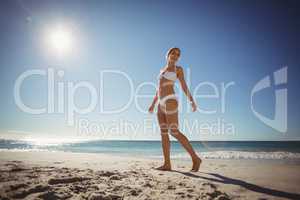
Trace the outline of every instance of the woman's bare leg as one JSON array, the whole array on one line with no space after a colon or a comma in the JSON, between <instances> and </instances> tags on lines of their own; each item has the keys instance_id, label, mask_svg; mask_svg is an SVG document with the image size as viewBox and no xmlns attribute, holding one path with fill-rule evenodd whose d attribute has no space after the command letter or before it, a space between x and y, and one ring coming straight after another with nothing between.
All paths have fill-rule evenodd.
<instances>
[{"instance_id":1,"label":"woman's bare leg","mask_svg":"<svg viewBox=\"0 0 300 200\"><path fill-rule=\"evenodd\" d=\"M178 111L176 112L174 112L174 110L177 106L177 102L176 100L172 100L167 103L167 104L169 108L170 112L168 112L166 117L167 119L168 126L171 131L172 136L174 136L181 144L189 154L191 156L193 163L192 171L198 171L201 163L201 160L194 150L192 146L186 136L181 133L178 128Z\"/></svg>"},{"instance_id":2,"label":"woman's bare leg","mask_svg":"<svg viewBox=\"0 0 300 200\"><path fill-rule=\"evenodd\" d=\"M193 148L186 136L181 133L178 129L173 129L172 132L172 136L174 136L181 144L189 154L191 157L193 162L192 171L198 171L200 167L201 161L201 160L196 153Z\"/></svg>"},{"instance_id":3,"label":"woman's bare leg","mask_svg":"<svg viewBox=\"0 0 300 200\"><path fill-rule=\"evenodd\" d=\"M170 139L169 139L167 123L165 113L161 110L159 104L158 106L158 111L157 115L160 128L161 131L162 145L164 160L164 164L160 167L159 167L156 169L163 170L171 170L170 152Z\"/></svg>"},{"instance_id":4,"label":"woman's bare leg","mask_svg":"<svg viewBox=\"0 0 300 200\"><path fill-rule=\"evenodd\" d=\"M162 140L162 144L164 159L164 164L161 168L161 169L166 170L171 170L170 153L170 142L168 132L164 133L163 131L161 134Z\"/></svg>"}]
</instances>

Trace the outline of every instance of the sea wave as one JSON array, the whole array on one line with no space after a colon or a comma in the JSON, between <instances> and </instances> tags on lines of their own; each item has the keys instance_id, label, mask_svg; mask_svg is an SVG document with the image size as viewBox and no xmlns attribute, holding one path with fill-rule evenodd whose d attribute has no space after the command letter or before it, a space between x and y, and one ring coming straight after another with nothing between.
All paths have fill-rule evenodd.
<instances>
[{"instance_id":1,"label":"sea wave","mask_svg":"<svg viewBox=\"0 0 300 200\"><path fill-rule=\"evenodd\" d=\"M0 152L56 152L58 151L45 149L34 148L0 148Z\"/></svg>"},{"instance_id":2,"label":"sea wave","mask_svg":"<svg viewBox=\"0 0 300 200\"><path fill-rule=\"evenodd\" d=\"M280 160L284 159L293 160L300 160L300 153L286 152L282 151L268 152L258 152L238 151L213 151L209 152L203 152L199 154L202 158L209 159L261 159ZM180 153L170 156L175 159L184 159L189 158L189 155L185 153ZM162 156L158 156L156 157L162 158Z\"/></svg>"},{"instance_id":3,"label":"sea wave","mask_svg":"<svg viewBox=\"0 0 300 200\"><path fill-rule=\"evenodd\" d=\"M209 152L202 152L199 154L201 158L208 159L257 159L280 160L299 160L300 162L300 153L290 152L281 151L267 152L260 152L238 151L211 151ZM0 148L0 152L60 152L60 150L54 150L35 148ZM174 153L170 156L174 159L189 159L189 155L186 153ZM135 155L135 153L131 153L127 152L126 155L130 156L130 155L154 158L162 158L162 155L152 155L148 153L141 155ZM104 153L111 154L115 154L115 152L111 152L107 151L108 152L101 152ZM62 152L73 152L71 151L65 151L65 150ZM158 153L157 151L155 154Z\"/></svg>"}]
</instances>

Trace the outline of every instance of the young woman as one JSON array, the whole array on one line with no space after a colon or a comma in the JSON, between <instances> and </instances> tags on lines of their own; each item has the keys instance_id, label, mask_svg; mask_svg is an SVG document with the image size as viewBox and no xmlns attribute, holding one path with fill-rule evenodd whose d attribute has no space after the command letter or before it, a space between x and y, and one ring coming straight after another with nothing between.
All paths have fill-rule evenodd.
<instances>
[{"instance_id":1,"label":"young woman","mask_svg":"<svg viewBox=\"0 0 300 200\"><path fill-rule=\"evenodd\" d=\"M170 131L172 136L174 136L181 144L189 154L191 157L193 162L192 171L198 171L201 163L201 160L196 153L187 138L179 131L178 126L178 104L176 96L174 90L174 83L177 77L179 81L184 92L188 98L191 104L193 112L196 111L197 107L190 93L184 78L184 73L182 67L176 66L176 62L178 61L181 52L179 48L171 48L167 53L167 63L165 67L161 70L159 77L159 82L158 89L149 110L150 113L153 113L157 100L158 102L158 106L157 115L160 128L161 132L163 153L164 157L164 164L156 169L163 170L171 170L170 153L170 142L168 132Z\"/></svg>"}]
</instances>

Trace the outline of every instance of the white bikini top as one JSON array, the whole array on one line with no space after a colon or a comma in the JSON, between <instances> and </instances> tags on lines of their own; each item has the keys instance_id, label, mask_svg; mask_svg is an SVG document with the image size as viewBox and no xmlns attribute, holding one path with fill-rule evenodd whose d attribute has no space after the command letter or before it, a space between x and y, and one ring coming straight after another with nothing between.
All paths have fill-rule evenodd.
<instances>
[{"instance_id":1,"label":"white bikini top","mask_svg":"<svg viewBox=\"0 0 300 200\"><path fill-rule=\"evenodd\" d=\"M177 79L177 75L176 72L169 71L162 72L162 70L159 76L161 78L162 77L166 79L171 81L175 81ZM175 71L176 71L177 67L175 67Z\"/></svg>"}]
</instances>

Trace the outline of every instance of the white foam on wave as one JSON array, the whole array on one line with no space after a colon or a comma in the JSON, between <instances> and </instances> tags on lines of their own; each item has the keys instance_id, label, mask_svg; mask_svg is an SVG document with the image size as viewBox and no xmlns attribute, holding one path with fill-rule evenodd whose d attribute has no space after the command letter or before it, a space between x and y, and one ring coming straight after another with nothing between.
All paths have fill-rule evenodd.
<instances>
[{"instance_id":1,"label":"white foam on wave","mask_svg":"<svg viewBox=\"0 0 300 200\"><path fill-rule=\"evenodd\" d=\"M57 151L45 149L31 148L14 148L10 149L6 148L2 148L1 147L0 152L57 152Z\"/></svg>"},{"instance_id":2,"label":"white foam on wave","mask_svg":"<svg viewBox=\"0 0 300 200\"><path fill-rule=\"evenodd\" d=\"M23 138L25 139L14 140L10 140L2 139L5 141L10 144L14 144L16 145L21 144L19 145L26 144L36 146L56 146L68 144L82 143L86 142L95 141L94 139L87 139L69 138Z\"/></svg>"},{"instance_id":3,"label":"white foam on wave","mask_svg":"<svg viewBox=\"0 0 300 200\"><path fill-rule=\"evenodd\" d=\"M280 160L300 160L300 153L287 152L283 151L264 152L264 151L259 152L239 151L211 151L209 152L198 152L201 157L201 158L210 159L259 159ZM60 150L53 150L37 148L2 148L1 147L0 152L60 152ZM186 153L175 153L170 156L174 159L188 159L190 158L188 154ZM161 158L164 156L160 155L156 155L146 154L148 155L143 155L143 156L155 158ZM106 152L109 154L112 152ZM132 153L128 153L129 155Z\"/></svg>"},{"instance_id":4,"label":"white foam on wave","mask_svg":"<svg viewBox=\"0 0 300 200\"><path fill-rule=\"evenodd\" d=\"M198 154L203 158L210 159L262 159L279 160L283 159L300 160L300 153L296 153L280 151L272 152L257 152L237 151L213 151L209 152L202 152ZM180 153L170 156L175 159L185 159L190 157L187 153ZM156 157L162 158L162 156L158 156Z\"/></svg>"}]
</instances>

